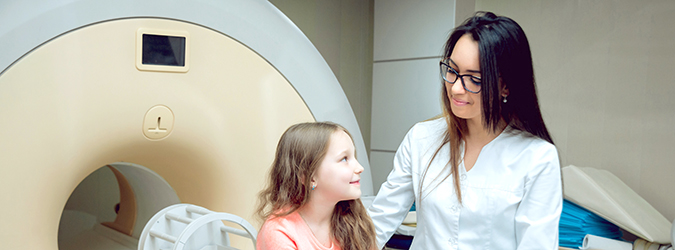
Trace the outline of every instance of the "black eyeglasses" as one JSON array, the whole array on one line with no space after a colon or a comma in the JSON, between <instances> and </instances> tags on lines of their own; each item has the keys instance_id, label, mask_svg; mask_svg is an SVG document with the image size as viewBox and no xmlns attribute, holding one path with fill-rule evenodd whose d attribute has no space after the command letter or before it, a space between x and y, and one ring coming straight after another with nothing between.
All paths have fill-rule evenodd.
<instances>
[{"instance_id":1,"label":"black eyeglasses","mask_svg":"<svg viewBox=\"0 0 675 250\"><path fill-rule=\"evenodd\" d=\"M457 79L461 79L461 82L465 90L475 94L481 92L481 78L471 75L460 75L456 70L451 67L445 62L441 61L440 64L440 69L441 77L447 82L451 84L456 83Z\"/></svg>"}]
</instances>

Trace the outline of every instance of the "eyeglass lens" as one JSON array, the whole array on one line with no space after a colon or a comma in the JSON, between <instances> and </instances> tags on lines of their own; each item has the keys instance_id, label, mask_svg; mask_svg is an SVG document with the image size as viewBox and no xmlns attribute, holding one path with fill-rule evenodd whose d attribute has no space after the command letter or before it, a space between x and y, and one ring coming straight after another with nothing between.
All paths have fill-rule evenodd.
<instances>
[{"instance_id":1,"label":"eyeglass lens","mask_svg":"<svg viewBox=\"0 0 675 250\"><path fill-rule=\"evenodd\" d=\"M470 92L476 93L480 92L481 88L481 84L479 79L475 79L472 75L462 75L462 83L464 88ZM445 81L454 84L458 80L459 76L455 70L450 67L445 64L447 63L441 63L441 75Z\"/></svg>"}]
</instances>

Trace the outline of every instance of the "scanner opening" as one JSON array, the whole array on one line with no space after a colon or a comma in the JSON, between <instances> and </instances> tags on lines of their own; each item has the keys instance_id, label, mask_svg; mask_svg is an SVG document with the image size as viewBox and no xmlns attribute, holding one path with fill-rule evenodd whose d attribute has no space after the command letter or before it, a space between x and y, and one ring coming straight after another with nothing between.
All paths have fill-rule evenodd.
<instances>
[{"instance_id":1,"label":"scanner opening","mask_svg":"<svg viewBox=\"0 0 675 250\"><path fill-rule=\"evenodd\" d=\"M60 250L88 249L107 250L137 249L139 236L148 220L157 212L163 208L170 205L180 203L175 191L163 178L153 171L143 166L131 163L117 162L100 167L85 178L74 190L67 201L60 220L58 235L58 245Z\"/></svg>"}]
</instances>

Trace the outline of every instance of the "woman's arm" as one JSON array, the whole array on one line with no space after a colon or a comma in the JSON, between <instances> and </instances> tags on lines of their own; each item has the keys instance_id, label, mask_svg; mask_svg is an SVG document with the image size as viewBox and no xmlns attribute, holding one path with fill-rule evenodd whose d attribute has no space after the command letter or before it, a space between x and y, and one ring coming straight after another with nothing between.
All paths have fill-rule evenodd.
<instances>
[{"instance_id":1,"label":"woman's arm","mask_svg":"<svg viewBox=\"0 0 675 250\"><path fill-rule=\"evenodd\" d=\"M562 209L562 184L560 164L557 152L553 145L547 144L535 165L528 174L525 185L525 192L522 201L518 207L515 215L516 225L517 250L534 249L540 250L543 249L558 249L559 242L558 237L558 233L559 221Z\"/></svg>"},{"instance_id":2,"label":"woman's arm","mask_svg":"<svg viewBox=\"0 0 675 250\"><path fill-rule=\"evenodd\" d=\"M386 180L382 185L372 205L369 207L368 212L372 219L376 230L378 248L381 249L400 225L411 207L414 200L414 196L411 165L411 138L412 128L402 142L396 153L393 164L393 168Z\"/></svg>"}]
</instances>

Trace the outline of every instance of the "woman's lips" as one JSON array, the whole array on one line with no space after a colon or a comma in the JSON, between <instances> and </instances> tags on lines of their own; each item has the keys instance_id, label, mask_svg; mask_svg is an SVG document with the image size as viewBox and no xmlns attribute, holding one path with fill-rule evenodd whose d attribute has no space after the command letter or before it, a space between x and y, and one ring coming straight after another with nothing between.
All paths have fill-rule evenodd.
<instances>
[{"instance_id":1,"label":"woman's lips","mask_svg":"<svg viewBox=\"0 0 675 250\"><path fill-rule=\"evenodd\" d=\"M459 106L464 106L469 104L468 102L464 101L454 98L452 98L452 101L454 105Z\"/></svg>"}]
</instances>

